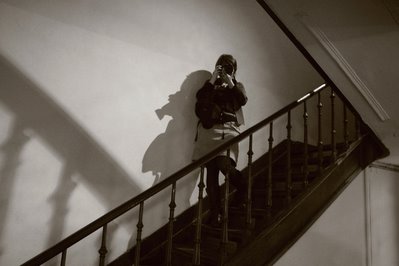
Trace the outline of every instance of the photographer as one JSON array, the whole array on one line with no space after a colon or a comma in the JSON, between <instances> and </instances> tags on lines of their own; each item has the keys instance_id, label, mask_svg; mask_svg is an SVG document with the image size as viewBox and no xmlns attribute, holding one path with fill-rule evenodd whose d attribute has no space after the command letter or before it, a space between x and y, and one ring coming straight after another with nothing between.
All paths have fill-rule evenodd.
<instances>
[{"instance_id":1,"label":"photographer","mask_svg":"<svg viewBox=\"0 0 399 266\"><path fill-rule=\"evenodd\" d=\"M240 133L239 127L243 122L242 112L241 107L247 103L247 96L243 84L237 81L235 77L237 66L237 61L230 55L224 54L219 57L216 63L215 69L211 77L196 94L197 100L206 99L214 103L213 112L217 114L210 122L205 120L196 108L196 112L200 119L197 130L197 134L193 156L193 160L199 159L224 142L233 138ZM246 183L240 171L236 169L236 165L238 157L239 147L238 142L230 147L229 158L226 151L220 154L206 164L207 175L206 178L206 189L210 203L210 210L211 214L208 223L213 226L219 226L221 218L221 200L219 182L219 171L225 175L228 173L232 184L237 188L236 203L242 204L244 200L246 188Z\"/></svg>"}]
</instances>

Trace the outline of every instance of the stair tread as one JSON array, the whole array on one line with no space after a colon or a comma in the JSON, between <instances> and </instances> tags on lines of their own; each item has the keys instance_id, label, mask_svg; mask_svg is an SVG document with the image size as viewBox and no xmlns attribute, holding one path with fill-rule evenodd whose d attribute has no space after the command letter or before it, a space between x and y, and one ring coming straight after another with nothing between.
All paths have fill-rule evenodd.
<instances>
[{"instance_id":1,"label":"stair tread","mask_svg":"<svg viewBox=\"0 0 399 266\"><path fill-rule=\"evenodd\" d=\"M200 250L201 261L206 263L215 264L219 261L221 252L220 240L210 238L206 238L201 241ZM193 257L195 250L193 246L189 246L184 244L175 244L174 247L174 252L177 252L186 257L190 259ZM237 243L232 241L228 241L226 245L226 252L230 255L234 253L237 249Z\"/></svg>"}]
</instances>

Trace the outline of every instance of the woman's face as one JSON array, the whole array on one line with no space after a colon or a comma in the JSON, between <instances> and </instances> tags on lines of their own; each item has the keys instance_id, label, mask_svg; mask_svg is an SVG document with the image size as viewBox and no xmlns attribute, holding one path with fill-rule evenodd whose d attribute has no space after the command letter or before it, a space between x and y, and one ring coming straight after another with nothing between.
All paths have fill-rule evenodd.
<instances>
[{"instance_id":1,"label":"woman's face","mask_svg":"<svg viewBox=\"0 0 399 266\"><path fill-rule=\"evenodd\" d=\"M234 74L234 68L231 64L225 63L221 64L220 64L215 67L219 69L219 70L223 70L226 74L230 75L230 76Z\"/></svg>"},{"instance_id":2,"label":"woman's face","mask_svg":"<svg viewBox=\"0 0 399 266\"><path fill-rule=\"evenodd\" d=\"M231 75L234 73L234 67L230 64L223 64L222 67L226 74Z\"/></svg>"}]
</instances>

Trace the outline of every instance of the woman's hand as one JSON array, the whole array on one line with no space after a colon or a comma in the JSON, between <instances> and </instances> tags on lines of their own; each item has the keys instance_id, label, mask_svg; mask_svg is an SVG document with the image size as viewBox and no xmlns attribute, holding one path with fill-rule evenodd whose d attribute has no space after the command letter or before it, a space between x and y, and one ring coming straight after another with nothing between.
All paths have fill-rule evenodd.
<instances>
[{"instance_id":1,"label":"woman's hand","mask_svg":"<svg viewBox=\"0 0 399 266\"><path fill-rule=\"evenodd\" d=\"M234 84L232 76L226 73L222 66L218 66L220 65L216 66L211 78L210 81L211 84L214 84L217 79L220 78L226 83L228 84L229 88L233 88L235 84Z\"/></svg>"},{"instance_id":2,"label":"woman's hand","mask_svg":"<svg viewBox=\"0 0 399 266\"><path fill-rule=\"evenodd\" d=\"M210 81L211 84L214 84L216 80L220 77L222 70L220 66L216 66L211 78Z\"/></svg>"},{"instance_id":3,"label":"woman's hand","mask_svg":"<svg viewBox=\"0 0 399 266\"><path fill-rule=\"evenodd\" d=\"M220 72L220 77L221 77L223 81L227 83L229 88L233 88L235 84L234 84L232 76L228 74L222 69L221 74Z\"/></svg>"}]
</instances>

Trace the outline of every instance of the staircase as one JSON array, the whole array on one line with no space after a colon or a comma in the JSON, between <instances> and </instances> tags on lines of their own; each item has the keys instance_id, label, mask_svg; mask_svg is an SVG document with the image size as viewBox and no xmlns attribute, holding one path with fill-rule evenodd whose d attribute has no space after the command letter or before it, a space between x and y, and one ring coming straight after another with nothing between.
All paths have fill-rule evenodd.
<instances>
[{"instance_id":1,"label":"staircase","mask_svg":"<svg viewBox=\"0 0 399 266\"><path fill-rule=\"evenodd\" d=\"M202 224L201 231L200 265L270 265L282 255L311 225L362 169L372 161L374 156L381 156L385 151L371 135L365 134L357 140L350 143L340 143L336 145L337 157L335 162L332 158L333 151L331 145L324 145L322 151L322 159L319 158L319 146L308 145L307 167L309 171L305 174L304 163L305 144L301 142L291 142L291 188L287 188L287 150L288 140L284 141L275 147L272 152L275 159L272 164L271 203L268 204L268 177L269 169L266 164L269 154L264 155L253 163L252 213L251 224L247 224L246 209L229 206L228 241L224 252L222 248L222 228ZM192 265L195 254L194 244L196 228L195 210L199 206L194 206L178 217L176 221L177 227L173 245L171 265ZM159 244L156 239L161 240L167 229L162 228L143 242L142 258L139 265L165 265L165 243ZM108 265L133 265L134 248ZM230 198L234 197L235 190L232 186ZM248 175L248 167L242 172ZM209 213L203 211L204 218ZM291 189L290 195L286 192Z\"/></svg>"},{"instance_id":2,"label":"staircase","mask_svg":"<svg viewBox=\"0 0 399 266\"><path fill-rule=\"evenodd\" d=\"M267 265L272 263L294 243L320 215L358 173L376 159L386 156L389 152L362 120L350 104L337 89L323 84L247 130L216 148L208 154L106 214L22 265L40 265L61 254L61 265L66 265L67 249L102 228L102 238L99 250L99 265L105 265L107 252L107 227L109 223L134 209L138 210L137 239L136 246L107 265L180 265ZM223 203L222 225L216 229L202 222L209 214L208 200L204 195L204 174L205 164L221 152L229 149L230 145L248 139L248 164L242 171L248 185L245 206L238 207L232 204L236 190L230 184L228 175L225 176ZM170 188L169 222L150 236L142 240L144 205L151 197ZM176 207L176 182L199 168L201 169L198 187L198 203L175 218L174 212ZM268 144L268 151L253 161L254 154L253 139L262 135L261 143ZM293 112L302 113L303 123L291 123ZM287 137L284 141L274 145L274 135L285 132ZM322 93L329 97L329 109L324 109ZM309 113L308 109L309 104L316 105L318 112ZM269 136L265 142L264 135L255 133L266 130ZM293 124L296 133L302 132L302 136L293 138ZM336 106L342 107L338 113ZM316 118L309 120L310 114ZM310 120L316 124L308 125ZM285 125L278 123L282 119ZM281 127L276 129L276 123Z\"/></svg>"}]
</instances>

